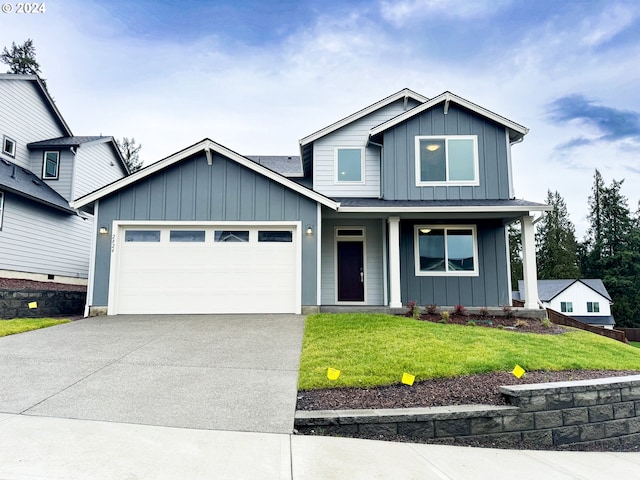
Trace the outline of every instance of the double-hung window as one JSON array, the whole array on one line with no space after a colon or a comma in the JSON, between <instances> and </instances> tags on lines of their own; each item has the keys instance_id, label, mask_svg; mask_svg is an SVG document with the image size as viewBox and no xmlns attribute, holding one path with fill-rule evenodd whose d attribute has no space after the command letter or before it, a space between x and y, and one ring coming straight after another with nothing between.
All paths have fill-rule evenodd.
<instances>
[{"instance_id":1,"label":"double-hung window","mask_svg":"<svg viewBox=\"0 0 640 480\"><path fill-rule=\"evenodd\" d=\"M43 179L57 179L59 174L60 152L56 151L45 151L43 157Z\"/></svg>"},{"instance_id":2,"label":"double-hung window","mask_svg":"<svg viewBox=\"0 0 640 480\"><path fill-rule=\"evenodd\" d=\"M336 183L364 183L364 150L361 148L335 148L335 179Z\"/></svg>"},{"instance_id":3,"label":"double-hung window","mask_svg":"<svg viewBox=\"0 0 640 480\"><path fill-rule=\"evenodd\" d=\"M470 225L451 226L433 225L417 225L415 229L415 268L417 276L435 276L440 275L463 276L478 276L478 255L476 226Z\"/></svg>"},{"instance_id":4,"label":"double-hung window","mask_svg":"<svg viewBox=\"0 0 640 480\"><path fill-rule=\"evenodd\" d=\"M3 139L2 149L2 153L3 153L11 157L15 157L16 149L16 141L4 135Z\"/></svg>"},{"instance_id":5,"label":"double-hung window","mask_svg":"<svg viewBox=\"0 0 640 480\"><path fill-rule=\"evenodd\" d=\"M477 136L417 136L415 141L416 173L416 186L451 185L479 185L479 170Z\"/></svg>"}]
</instances>

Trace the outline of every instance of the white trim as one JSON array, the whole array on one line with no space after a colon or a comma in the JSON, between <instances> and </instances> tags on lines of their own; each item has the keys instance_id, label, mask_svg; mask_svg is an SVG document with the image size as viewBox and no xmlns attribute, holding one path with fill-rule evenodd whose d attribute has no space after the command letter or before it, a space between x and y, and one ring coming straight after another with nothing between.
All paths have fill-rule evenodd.
<instances>
[{"instance_id":1,"label":"white trim","mask_svg":"<svg viewBox=\"0 0 640 480\"><path fill-rule=\"evenodd\" d=\"M89 268L88 272L87 289L86 299L84 312L84 316L88 317L90 312L90 308L92 304L95 278L95 266L98 235L98 219L99 203L95 204L93 216L93 224L90 249Z\"/></svg>"},{"instance_id":2,"label":"white trim","mask_svg":"<svg viewBox=\"0 0 640 480\"><path fill-rule=\"evenodd\" d=\"M505 136L507 159L508 181L508 190L509 198L515 198L515 192L513 180L513 171L511 149L511 144L509 140L508 128L505 128Z\"/></svg>"},{"instance_id":3,"label":"white trim","mask_svg":"<svg viewBox=\"0 0 640 480\"><path fill-rule=\"evenodd\" d=\"M316 204L317 210L315 231L316 247L316 270L317 268L316 276L317 280L316 297L316 305L322 305L322 276L321 278L322 269L322 208L320 204Z\"/></svg>"},{"instance_id":4,"label":"white trim","mask_svg":"<svg viewBox=\"0 0 640 480\"><path fill-rule=\"evenodd\" d=\"M368 296L367 293L367 275L368 271L367 266L367 255L366 232L366 227L362 226L338 225L334 227L334 296L336 305L366 305ZM363 250L363 301L340 301L338 298L338 278L339 274L338 265L338 240L346 242L362 242ZM338 230L361 230L361 235L342 236L338 237Z\"/></svg>"},{"instance_id":5,"label":"white trim","mask_svg":"<svg viewBox=\"0 0 640 480\"><path fill-rule=\"evenodd\" d=\"M521 217L521 239L523 255L523 273L525 301L525 308L532 309L538 308L540 302L537 283L537 272L535 242L535 228L533 222L533 216L529 215L525 215Z\"/></svg>"},{"instance_id":6,"label":"white trim","mask_svg":"<svg viewBox=\"0 0 640 480\"><path fill-rule=\"evenodd\" d=\"M415 225L413 238L414 246L414 264L416 276L444 276L448 277L469 276L479 276L479 261L478 250L477 229L477 225L461 225L455 224L449 225L427 224L425 225ZM445 238L444 242L445 254L445 268L448 268L448 247L446 239L448 230L472 230L474 265L474 270L470 271L424 271L420 270L420 257L418 235L420 229L436 229L445 231Z\"/></svg>"},{"instance_id":7,"label":"white trim","mask_svg":"<svg viewBox=\"0 0 640 480\"><path fill-rule=\"evenodd\" d=\"M442 102L451 101L508 128L515 133L515 139L521 138L528 133L529 129L468 101L449 92L445 92L431 99L422 104L379 125L369 131L370 136L374 136L407 120L437 105Z\"/></svg>"},{"instance_id":8,"label":"white trim","mask_svg":"<svg viewBox=\"0 0 640 480\"><path fill-rule=\"evenodd\" d=\"M440 207L426 206L404 207L360 207L340 206L337 212L350 213L379 213L383 212L392 213L415 212L420 213L521 213L553 211L553 207L548 205L542 205L538 206L450 206Z\"/></svg>"},{"instance_id":9,"label":"white trim","mask_svg":"<svg viewBox=\"0 0 640 480\"><path fill-rule=\"evenodd\" d=\"M365 148L361 147L334 147L334 184L339 185L361 185L365 184ZM344 181L340 180L339 175L339 150L356 150L360 151L360 173L361 179L358 181Z\"/></svg>"},{"instance_id":10,"label":"white trim","mask_svg":"<svg viewBox=\"0 0 640 480\"><path fill-rule=\"evenodd\" d=\"M401 291L401 276L400 243L400 217L396 216L388 217L389 231L389 307L394 308L402 308Z\"/></svg>"},{"instance_id":11,"label":"white trim","mask_svg":"<svg viewBox=\"0 0 640 480\"><path fill-rule=\"evenodd\" d=\"M338 129L370 114L398 100L402 99L411 98L420 103L428 102L428 98L414 92L406 88L371 105L322 129L298 141L301 147L306 145Z\"/></svg>"},{"instance_id":12,"label":"white trim","mask_svg":"<svg viewBox=\"0 0 640 480\"><path fill-rule=\"evenodd\" d=\"M43 159L42 174L42 180L55 180L59 179L60 170L61 154L60 150L44 150L42 158ZM47 154L54 153L57 155L56 170L56 176L46 176Z\"/></svg>"},{"instance_id":13,"label":"white trim","mask_svg":"<svg viewBox=\"0 0 640 480\"><path fill-rule=\"evenodd\" d=\"M419 135L414 138L415 146L415 176L416 186L420 187L429 186L477 186L480 184L479 179L479 169L478 140L477 135ZM472 140L473 144L474 180L453 181L448 180L450 168L449 163L449 139ZM420 146L422 140L444 140L445 148L445 174L447 179L443 181L426 181L421 179L421 151Z\"/></svg>"},{"instance_id":14,"label":"white trim","mask_svg":"<svg viewBox=\"0 0 640 480\"><path fill-rule=\"evenodd\" d=\"M388 261L388 256L387 223L387 219L383 218L381 221L382 249L383 289L383 305L388 305L389 298L389 294L388 289L389 288L388 281L389 270Z\"/></svg>"},{"instance_id":15,"label":"white trim","mask_svg":"<svg viewBox=\"0 0 640 480\"><path fill-rule=\"evenodd\" d=\"M334 201L279 174L209 139L205 139L200 142L148 166L130 175L71 202L72 208L78 209L141 180L191 156L206 150L207 148L245 167L274 181L296 192L333 210L337 210L339 203Z\"/></svg>"},{"instance_id":16,"label":"white trim","mask_svg":"<svg viewBox=\"0 0 640 480\"><path fill-rule=\"evenodd\" d=\"M268 229L287 228L296 230L293 233L295 239L296 259L296 270L295 313L301 314L302 290L302 221L167 221L140 221L114 220L111 227L112 231L109 284L108 295L108 315L118 315L117 297L118 287L117 281L119 277L119 262L118 255L123 243L125 227L153 227L164 228L173 226L180 227L226 227L230 226L239 227L264 227Z\"/></svg>"},{"instance_id":17,"label":"white trim","mask_svg":"<svg viewBox=\"0 0 640 480\"><path fill-rule=\"evenodd\" d=\"M506 251L506 265L507 285L509 285L509 301L511 301L511 293L512 289L511 278L511 266L510 247L509 228L509 224L505 225L504 226L505 239Z\"/></svg>"},{"instance_id":18,"label":"white trim","mask_svg":"<svg viewBox=\"0 0 640 480\"><path fill-rule=\"evenodd\" d=\"M0 191L0 231L1 231L3 226L4 206L4 202L5 196L4 191Z\"/></svg>"}]
</instances>

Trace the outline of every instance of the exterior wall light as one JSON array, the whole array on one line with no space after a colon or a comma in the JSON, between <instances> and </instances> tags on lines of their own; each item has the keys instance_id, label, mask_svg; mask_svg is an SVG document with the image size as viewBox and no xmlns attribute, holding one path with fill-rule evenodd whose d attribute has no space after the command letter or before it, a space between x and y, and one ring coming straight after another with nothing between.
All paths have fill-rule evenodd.
<instances>
[{"instance_id":1,"label":"exterior wall light","mask_svg":"<svg viewBox=\"0 0 640 480\"><path fill-rule=\"evenodd\" d=\"M104 226L101 226L99 229L99 233L103 235L109 234L108 233L108 228Z\"/></svg>"},{"instance_id":2,"label":"exterior wall light","mask_svg":"<svg viewBox=\"0 0 640 480\"><path fill-rule=\"evenodd\" d=\"M306 235L311 236L313 235L313 226L311 225L307 225L306 228Z\"/></svg>"}]
</instances>

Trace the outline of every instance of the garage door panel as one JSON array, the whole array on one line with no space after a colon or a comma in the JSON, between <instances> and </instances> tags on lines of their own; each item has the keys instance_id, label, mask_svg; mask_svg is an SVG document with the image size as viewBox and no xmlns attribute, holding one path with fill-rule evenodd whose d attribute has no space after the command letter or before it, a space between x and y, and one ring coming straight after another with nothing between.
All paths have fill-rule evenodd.
<instances>
[{"instance_id":1,"label":"garage door panel","mask_svg":"<svg viewBox=\"0 0 640 480\"><path fill-rule=\"evenodd\" d=\"M118 313L296 313L299 307L298 294L299 273L295 234L292 242L257 242L257 231L252 231L251 242L225 243L213 242L213 230L221 228L214 226L209 227L206 242L169 242L169 231L176 226L162 228L161 242L122 242L117 256L118 270L116 300ZM243 226L237 230L249 230ZM291 231L291 226L282 229ZM263 226L250 229L257 230Z\"/></svg>"}]
</instances>

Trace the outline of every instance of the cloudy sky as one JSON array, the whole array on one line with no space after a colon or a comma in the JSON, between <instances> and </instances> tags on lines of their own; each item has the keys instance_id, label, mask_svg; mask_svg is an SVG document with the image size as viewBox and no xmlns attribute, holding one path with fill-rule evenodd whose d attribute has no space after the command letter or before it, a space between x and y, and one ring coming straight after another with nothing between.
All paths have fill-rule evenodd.
<instances>
[{"instance_id":1,"label":"cloudy sky","mask_svg":"<svg viewBox=\"0 0 640 480\"><path fill-rule=\"evenodd\" d=\"M43 74L60 110L76 135L98 134L133 137L143 145L141 155L147 165L206 137L244 154L298 154L297 140L406 86L430 98L448 90L531 129L524 142L512 148L517 198L543 202L548 189L557 190L566 200L580 239L586 230L587 201L595 168L600 169L608 185L612 179L625 179L623 191L634 211L640 196L640 5L639 1L480 0L210 0L48 0L45 13L21 14L13 12L0 14L0 47L33 38Z\"/></svg>"}]
</instances>

